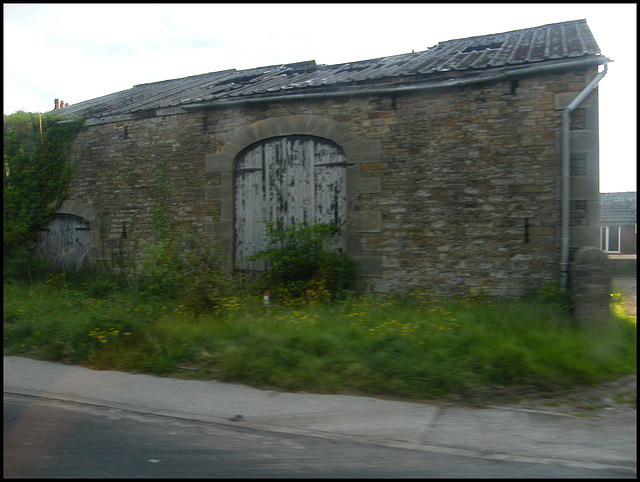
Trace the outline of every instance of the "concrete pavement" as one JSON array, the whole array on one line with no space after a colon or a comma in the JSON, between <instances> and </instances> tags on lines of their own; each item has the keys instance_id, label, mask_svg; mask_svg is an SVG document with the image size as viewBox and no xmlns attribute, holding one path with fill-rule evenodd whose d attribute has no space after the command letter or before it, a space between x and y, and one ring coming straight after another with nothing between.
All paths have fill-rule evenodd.
<instances>
[{"instance_id":1,"label":"concrete pavement","mask_svg":"<svg viewBox=\"0 0 640 482\"><path fill-rule=\"evenodd\" d=\"M211 381L184 380L109 371L97 371L75 366L39 361L18 357L4 357L4 393L24 395L218 424L228 424L252 429L459 455L489 459L531 462L597 469L614 468L630 475L636 474L636 410L606 412L604 416L586 418L506 407L476 408L385 400L369 397L296 393L285 393Z\"/></svg>"}]
</instances>

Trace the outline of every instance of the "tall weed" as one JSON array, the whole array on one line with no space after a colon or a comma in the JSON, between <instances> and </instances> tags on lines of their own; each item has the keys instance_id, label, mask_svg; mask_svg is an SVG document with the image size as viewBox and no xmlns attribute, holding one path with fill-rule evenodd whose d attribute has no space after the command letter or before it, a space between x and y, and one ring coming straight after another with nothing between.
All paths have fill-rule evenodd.
<instances>
[{"instance_id":1,"label":"tall weed","mask_svg":"<svg viewBox=\"0 0 640 482\"><path fill-rule=\"evenodd\" d=\"M451 298L422 293L404 296L362 295L328 303L276 304L265 305L259 297L245 294L220 297L214 310L196 315L179 299L172 302L115 296L97 299L53 283L30 286L5 284L5 353L81 362L92 366L242 382L255 386L332 393L357 393L427 399L454 393L469 399L511 395L530 390L550 392L636 372L636 341L635 318L617 316L615 308L612 323L598 328L578 326L557 304L532 301L465 297Z\"/></svg>"}]
</instances>

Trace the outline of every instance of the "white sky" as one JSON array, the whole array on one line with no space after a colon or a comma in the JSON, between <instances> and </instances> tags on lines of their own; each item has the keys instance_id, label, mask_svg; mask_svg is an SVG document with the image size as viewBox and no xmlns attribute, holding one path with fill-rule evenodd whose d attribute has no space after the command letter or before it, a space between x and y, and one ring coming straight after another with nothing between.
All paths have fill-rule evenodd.
<instances>
[{"instance_id":1,"label":"white sky","mask_svg":"<svg viewBox=\"0 0 640 482\"><path fill-rule=\"evenodd\" d=\"M424 50L442 41L501 32L585 18L604 55L613 60L605 77L599 84L600 114L600 192L636 191L637 9L636 4L402 4L330 3L326 4L4 4L4 114L20 111L45 112L53 109L55 98L73 104L130 88L134 85L235 68L239 70L269 65L315 60L319 64L336 64Z\"/></svg>"}]
</instances>

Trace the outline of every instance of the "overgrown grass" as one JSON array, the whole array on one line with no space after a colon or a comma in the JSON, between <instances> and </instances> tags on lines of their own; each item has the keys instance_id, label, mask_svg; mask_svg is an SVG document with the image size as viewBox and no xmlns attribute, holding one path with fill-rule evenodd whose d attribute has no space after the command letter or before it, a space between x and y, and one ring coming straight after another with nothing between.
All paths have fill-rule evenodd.
<instances>
[{"instance_id":1,"label":"overgrown grass","mask_svg":"<svg viewBox=\"0 0 640 482\"><path fill-rule=\"evenodd\" d=\"M213 312L195 314L177 301L167 306L158 301L145 301L119 292L98 300L55 282L31 285L4 283L4 355L17 355L82 364L92 367L241 382L254 386L329 393L356 393L426 399L455 394L470 398L532 390L543 392L589 384L636 372L636 320L618 309L620 294L613 298L612 324L598 328L578 327L561 304L536 300L500 300L477 297L446 298L424 293L401 296L362 295L341 301L264 306L261 298L248 296L225 298Z\"/></svg>"}]
</instances>

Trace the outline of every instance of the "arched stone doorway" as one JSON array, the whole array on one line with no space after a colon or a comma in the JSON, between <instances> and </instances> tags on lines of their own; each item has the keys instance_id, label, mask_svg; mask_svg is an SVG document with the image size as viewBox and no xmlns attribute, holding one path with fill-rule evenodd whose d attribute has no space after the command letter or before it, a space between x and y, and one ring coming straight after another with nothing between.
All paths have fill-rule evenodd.
<instances>
[{"instance_id":1,"label":"arched stone doorway","mask_svg":"<svg viewBox=\"0 0 640 482\"><path fill-rule=\"evenodd\" d=\"M59 268L67 268L78 267L90 261L90 228L89 223L79 216L66 213L56 213L47 226L40 231L38 249L42 256Z\"/></svg>"},{"instance_id":2,"label":"arched stone doorway","mask_svg":"<svg viewBox=\"0 0 640 482\"><path fill-rule=\"evenodd\" d=\"M40 253L60 268L78 267L86 263L93 262L100 257L98 219L92 205L76 200L66 199L56 211L49 224L40 231L38 246Z\"/></svg>"},{"instance_id":3,"label":"arched stone doorway","mask_svg":"<svg viewBox=\"0 0 640 482\"><path fill-rule=\"evenodd\" d=\"M229 269L233 269L234 260L235 234L234 177L233 172L239 155L242 151L259 142L279 137L298 136L312 136L331 141L344 151L347 168L346 183L347 207L345 231L346 245L345 251L359 263L362 276L369 276L379 273L381 260L376 256L364 255L360 253L360 239L361 233L379 232L381 215L379 211L354 211L355 197L363 194L380 192L380 179L367 176L358 166L365 163L373 165L381 161L382 152L380 139L365 139L356 134L349 124L336 121L326 116L308 115L291 115L270 117L242 127L229 136L222 147L214 152L207 153L205 157L205 173L212 178L220 179L219 185L213 182L204 189L205 202L210 203L216 214L215 218L205 222L205 234L218 237Z\"/></svg>"},{"instance_id":4,"label":"arched stone doorway","mask_svg":"<svg viewBox=\"0 0 640 482\"><path fill-rule=\"evenodd\" d=\"M326 223L342 227L346 220L346 161L343 149L332 141L319 137L303 135L291 135L271 138L252 144L239 153L236 159L234 172L235 184L234 192L235 232L234 256L236 269L247 270L261 270L265 268L262 261L248 261L246 258L268 247L269 238L264 232L268 223L274 223L280 230L303 224L310 225ZM335 248L344 247L344 239L340 238Z\"/></svg>"}]
</instances>

